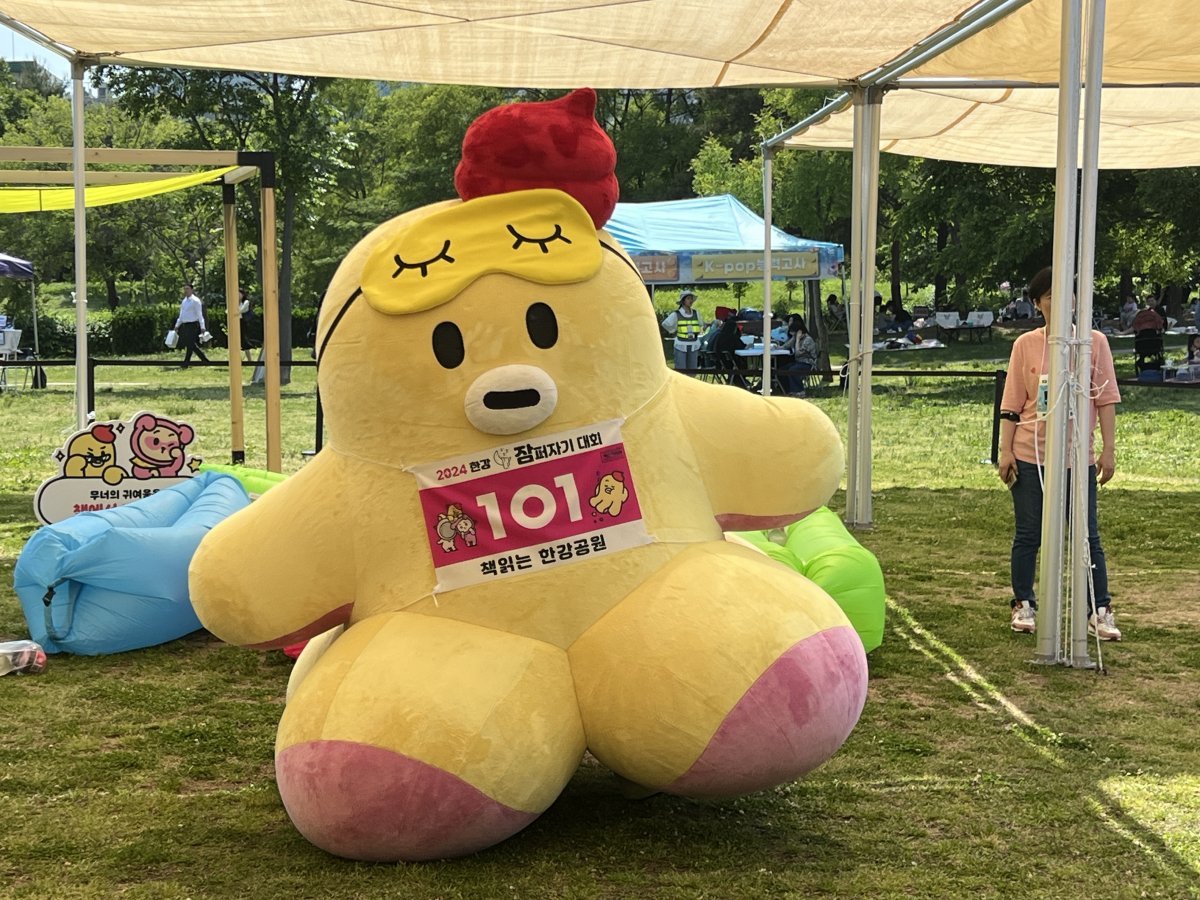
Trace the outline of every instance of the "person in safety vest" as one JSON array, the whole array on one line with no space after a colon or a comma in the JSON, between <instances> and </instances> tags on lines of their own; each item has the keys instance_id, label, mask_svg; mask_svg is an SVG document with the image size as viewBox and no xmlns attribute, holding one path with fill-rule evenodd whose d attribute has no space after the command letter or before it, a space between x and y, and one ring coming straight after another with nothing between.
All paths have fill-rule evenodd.
<instances>
[{"instance_id":1,"label":"person in safety vest","mask_svg":"<svg viewBox=\"0 0 1200 900\"><path fill-rule=\"evenodd\" d=\"M669 334L674 336L674 364L676 370L693 370L699 367L699 351L704 324L698 312L693 309L696 298L695 292L685 289L680 295L678 307L662 322L662 328Z\"/></svg>"}]
</instances>

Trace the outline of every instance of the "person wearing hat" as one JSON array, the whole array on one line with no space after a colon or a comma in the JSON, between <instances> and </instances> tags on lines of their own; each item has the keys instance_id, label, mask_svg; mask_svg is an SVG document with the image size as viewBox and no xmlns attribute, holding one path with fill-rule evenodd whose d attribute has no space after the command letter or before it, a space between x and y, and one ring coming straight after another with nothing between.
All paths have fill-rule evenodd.
<instances>
[{"instance_id":1,"label":"person wearing hat","mask_svg":"<svg viewBox=\"0 0 1200 900\"><path fill-rule=\"evenodd\" d=\"M681 292L677 309L665 318L661 326L665 332L674 336L674 362L676 370L693 370L699 368L699 353L701 338L704 328L703 322L698 312L693 308L697 296L693 291L686 289Z\"/></svg>"}]
</instances>

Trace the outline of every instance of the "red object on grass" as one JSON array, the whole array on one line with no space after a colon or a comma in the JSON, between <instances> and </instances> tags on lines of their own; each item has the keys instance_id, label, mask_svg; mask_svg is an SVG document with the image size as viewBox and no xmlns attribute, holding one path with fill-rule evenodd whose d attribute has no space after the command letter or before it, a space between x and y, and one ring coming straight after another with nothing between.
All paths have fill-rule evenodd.
<instances>
[{"instance_id":1,"label":"red object on grass","mask_svg":"<svg viewBox=\"0 0 1200 900\"><path fill-rule=\"evenodd\" d=\"M295 660L301 653L308 642L308 639L300 642L288 645L282 648L282 652L288 657Z\"/></svg>"}]
</instances>

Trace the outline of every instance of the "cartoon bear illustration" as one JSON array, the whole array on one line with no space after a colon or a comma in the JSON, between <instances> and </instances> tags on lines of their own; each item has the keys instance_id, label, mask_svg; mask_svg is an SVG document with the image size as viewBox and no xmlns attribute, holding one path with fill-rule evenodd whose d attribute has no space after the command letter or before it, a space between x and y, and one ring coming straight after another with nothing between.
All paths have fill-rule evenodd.
<instances>
[{"instance_id":1,"label":"cartoon bear illustration","mask_svg":"<svg viewBox=\"0 0 1200 900\"><path fill-rule=\"evenodd\" d=\"M622 507L628 498L629 494L624 484L624 472L616 471L605 475L598 481L594 496L589 499L589 503L597 512L606 513L614 518L620 516Z\"/></svg>"},{"instance_id":2,"label":"cartoon bear illustration","mask_svg":"<svg viewBox=\"0 0 1200 900\"><path fill-rule=\"evenodd\" d=\"M75 436L67 445L67 456L63 468L63 477L74 478L99 477L107 484L116 486L125 478L127 473L115 463L116 455L116 435L111 425L106 423L95 425L90 429Z\"/></svg>"},{"instance_id":3,"label":"cartoon bear illustration","mask_svg":"<svg viewBox=\"0 0 1200 900\"><path fill-rule=\"evenodd\" d=\"M463 514L454 523L457 533L462 536L465 546L470 547L476 546L478 541L475 523L468 515Z\"/></svg>"},{"instance_id":4,"label":"cartoon bear illustration","mask_svg":"<svg viewBox=\"0 0 1200 900\"><path fill-rule=\"evenodd\" d=\"M330 853L368 861L460 856L493 845L531 823L558 797L587 750L619 776L646 789L693 797L731 797L793 780L829 759L850 733L866 700L866 659L860 639L838 606L817 585L752 549L724 541L722 531L782 527L823 506L839 484L844 457L834 424L806 400L758 397L738 387L710 385L667 368L653 308L633 260L603 228L616 200L615 152L593 117L595 94L584 89L554 101L500 107L471 125L457 182L462 198L410 211L374 229L341 262L320 309L316 345L328 442L298 473L208 533L190 564L190 597L204 625L224 640L267 650L346 625L293 687L277 735L275 771L284 806L301 834ZM564 545L588 549L560 563L553 535L537 531L552 513L591 526L572 480L594 485L596 464L578 474L559 456L539 483L523 455L497 451L526 444L557 448L564 435L598 434L602 423L618 436L624 478L600 482L606 518L637 500L638 520ZM417 475L434 463L455 483L462 460L490 460L490 488L463 491L480 538L514 540L510 517L531 523L529 541L465 586L440 590L436 566L474 564L444 560L463 520L421 505L431 489ZM729 479L757 461L770 460L772 479ZM644 529L645 540L620 545L615 529Z\"/></svg>"},{"instance_id":5,"label":"cartoon bear illustration","mask_svg":"<svg viewBox=\"0 0 1200 900\"><path fill-rule=\"evenodd\" d=\"M467 545L474 546L474 523L464 515L462 508L458 504L453 504L448 507L446 512L439 514L435 527L438 543L443 551L453 552L457 549L455 541L457 536L469 530L472 536Z\"/></svg>"},{"instance_id":6,"label":"cartoon bear illustration","mask_svg":"<svg viewBox=\"0 0 1200 900\"><path fill-rule=\"evenodd\" d=\"M186 461L185 447L194 440L194 432L190 425L176 423L168 419L146 413L135 419L130 437L131 467L133 477L144 480L161 477L172 477L180 475Z\"/></svg>"}]
</instances>

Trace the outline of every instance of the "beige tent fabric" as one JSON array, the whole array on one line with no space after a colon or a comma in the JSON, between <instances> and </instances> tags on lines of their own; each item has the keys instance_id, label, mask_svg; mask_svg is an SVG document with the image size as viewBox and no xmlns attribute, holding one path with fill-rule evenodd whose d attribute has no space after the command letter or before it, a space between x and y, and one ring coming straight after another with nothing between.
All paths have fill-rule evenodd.
<instances>
[{"instance_id":1,"label":"beige tent fabric","mask_svg":"<svg viewBox=\"0 0 1200 900\"><path fill-rule=\"evenodd\" d=\"M259 71L386 80L538 87L694 87L783 84L828 84L853 78L891 60L974 5L967 0L723 0L292 0L0 0L0 17L20 22L62 45L105 62Z\"/></svg>"},{"instance_id":2,"label":"beige tent fabric","mask_svg":"<svg viewBox=\"0 0 1200 900\"><path fill-rule=\"evenodd\" d=\"M1105 84L1200 84L1200 3L1195 0L1106 0L1104 76ZM922 66L912 75L965 77L1057 83L1061 0L1034 0L994 25Z\"/></svg>"},{"instance_id":3,"label":"beige tent fabric","mask_svg":"<svg viewBox=\"0 0 1200 900\"><path fill-rule=\"evenodd\" d=\"M1200 0L1107 0L1099 167L1110 169L1176 167L1200 164L1200 28ZM901 88L885 95L882 108L882 152L968 162L1045 167L1056 166L1057 91L1046 88L1018 87L1010 89ZM1058 82L1061 0L1034 0L910 73L910 77L1053 84ZM784 146L832 149L852 148L852 115L845 110L790 138ZM1171 85L1134 88L1125 85Z\"/></svg>"},{"instance_id":4,"label":"beige tent fabric","mask_svg":"<svg viewBox=\"0 0 1200 900\"><path fill-rule=\"evenodd\" d=\"M967 162L1044 167L1056 166L1058 91L1051 88L1022 88L1018 89L898 90L885 94L881 114L881 152ZM1102 106L1099 167L1120 170L1200 165L1200 87L1194 88L1106 88L1102 93ZM786 140L786 147L817 149L849 149L854 145L852 116L849 108Z\"/></svg>"}]
</instances>

